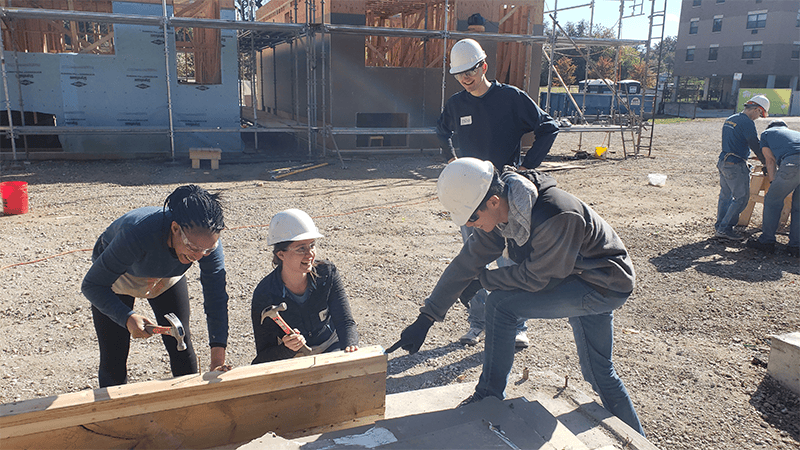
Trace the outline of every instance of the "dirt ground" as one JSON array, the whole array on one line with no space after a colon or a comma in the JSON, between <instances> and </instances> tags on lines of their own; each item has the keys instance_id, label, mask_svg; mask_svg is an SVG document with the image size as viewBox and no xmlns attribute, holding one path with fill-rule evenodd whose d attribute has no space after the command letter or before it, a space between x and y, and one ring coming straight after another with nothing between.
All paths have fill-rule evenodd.
<instances>
[{"instance_id":1,"label":"dirt ground","mask_svg":"<svg viewBox=\"0 0 800 450\"><path fill-rule=\"evenodd\" d=\"M0 343L0 402L9 403L97 387L98 350L88 302L80 293L80 283L90 264L90 250L99 234L114 218L135 207L160 204L178 185L194 183L223 194L228 230L223 233L228 279L230 322L228 361L237 367L249 364L255 352L249 313L252 290L271 269L271 253L266 243L267 225L273 213L292 207L308 211L326 237L320 240L321 256L333 261L342 272L364 345L390 346L416 315L420 305L460 246L460 235L435 197L435 181L443 166L437 155L346 157L342 168L337 157L326 158L329 165L273 181L270 171L299 162L223 161L219 170L192 170L188 162L34 162L18 167L3 166L0 181L21 180L29 182L30 213L0 217ZM618 133L613 136L607 160L572 160L579 139L578 133L561 133L547 162L578 165L575 169L552 172L561 187L586 201L617 230L631 253L637 272L637 286L630 300L616 313L615 364L633 399L650 440L663 449L800 449L800 399L766 375L770 335L800 331L800 263L781 250L770 256L712 238L718 190L717 159L722 119L699 120L656 126L652 157L624 157ZM456 303L444 322L434 325L420 353L410 356L399 350L389 357L387 389L391 393L461 382L476 383L481 369L483 346L465 347L456 342L467 327L465 309ZM594 395L581 376L567 320L532 320L528 322L532 347L517 352L507 395L520 397L537 389L538 374L554 373L587 394ZM167 358L159 338L134 341L129 360L129 376L133 382L170 377ZM209 360L197 267L188 272L194 313L190 324L204 371ZM602 134L583 134L583 150L601 144ZM668 175L665 187L647 185L650 172ZM757 233L762 216L758 205L746 234ZM136 310L153 316L146 303L138 301ZM800 129L799 118L789 118L790 127ZM526 382L520 379L525 368L533 375ZM785 229L777 238L784 245L788 239ZM759 132L768 123L758 120Z\"/></svg>"}]
</instances>

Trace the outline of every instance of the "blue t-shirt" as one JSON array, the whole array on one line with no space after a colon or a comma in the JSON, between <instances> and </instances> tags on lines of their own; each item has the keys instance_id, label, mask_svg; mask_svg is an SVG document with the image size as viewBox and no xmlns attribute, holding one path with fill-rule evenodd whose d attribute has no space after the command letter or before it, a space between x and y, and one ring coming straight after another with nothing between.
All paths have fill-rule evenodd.
<instances>
[{"instance_id":1,"label":"blue t-shirt","mask_svg":"<svg viewBox=\"0 0 800 450\"><path fill-rule=\"evenodd\" d=\"M749 157L751 148L754 150L759 149L758 144L758 137L754 121L743 112L727 117L722 128L722 151L720 155L720 160L724 159L727 154L731 153L735 155L743 161L746 161ZM728 162L734 162L729 157Z\"/></svg>"},{"instance_id":2,"label":"blue t-shirt","mask_svg":"<svg viewBox=\"0 0 800 450\"><path fill-rule=\"evenodd\" d=\"M779 165L784 157L800 153L800 131L796 131L785 127L774 127L764 131L761 136L761 148L768 147Z\"/></svg>"}]
</instances>

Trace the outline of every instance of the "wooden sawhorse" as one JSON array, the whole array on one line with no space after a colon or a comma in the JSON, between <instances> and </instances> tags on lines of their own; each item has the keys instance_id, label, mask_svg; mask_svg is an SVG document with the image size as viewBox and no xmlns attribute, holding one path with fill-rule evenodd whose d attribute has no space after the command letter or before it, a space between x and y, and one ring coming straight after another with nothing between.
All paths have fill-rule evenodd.
<instances>
[{"instance_id":1,"label":"wooden sawhorse","mask_svg":"<svg viewBox=\"0 0 800 450\"><path fill-rule=\"evenodd\" d=\"M211 164L211 169L215 170L219 168L219 161L221 158L221 149L217 148L189 148L189 155L192 162L192 169L200 169L200 160L210 160Z\"/></svg>"},{"instance_id":2,"label":"wooden sawhorse","mask_svg":"<svg viewBox=\"0 0 800 450\"><path fill-rule=\"evenodd\" d=\"M764 196L768 190L770 185L769 179L761 170L761 166L755 166L751 172L750 177L750 195L748 203L746 207L739 217L738 226L748 226L756 203L764 204ZM790 214L791 208L792 194L785 198L783 207L779 221L779 228L785 225Z\"/></svg>"}]
</instances>

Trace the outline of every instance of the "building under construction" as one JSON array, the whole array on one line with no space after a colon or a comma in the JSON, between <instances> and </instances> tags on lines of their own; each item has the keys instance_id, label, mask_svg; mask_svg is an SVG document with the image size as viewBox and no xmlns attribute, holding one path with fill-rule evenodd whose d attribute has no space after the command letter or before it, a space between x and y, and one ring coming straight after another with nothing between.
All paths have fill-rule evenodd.
<instances>
[{"instance_id":1,"label":"building under construction","mask_svg":"<svg viewBox=\"0 0 800 450\"><path fill-rule=\"evenodd\" d=\"M511 4L497 0L274 0L257 10L239 11L252 20L238 20L234 0L1 0L3 74L2 155L6 159L185 157L193 147L219 149L223 155L293 153L300 157L324 156L329 149L372 152L439 149L433 130L445 99L462 88L447 72L449 47L463 37L477 38L488 54L489 78L515 85L537 98L543 45L629 45L643 42L543 36L544 0L525 0Z\"/></svg>"}]
</instances>

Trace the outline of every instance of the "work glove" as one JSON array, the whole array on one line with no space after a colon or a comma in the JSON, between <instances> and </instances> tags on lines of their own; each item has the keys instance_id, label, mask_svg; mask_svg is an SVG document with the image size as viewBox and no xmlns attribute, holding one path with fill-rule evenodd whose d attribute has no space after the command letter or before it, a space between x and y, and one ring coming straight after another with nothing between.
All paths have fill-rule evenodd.
<instances>
[{"instance_id":1,"label":"work glove","mask_svg":"<svg viewBox=\"0 0 800 450\"><path fill-rule=\"evenodd\" d=\"M409 352L409 354L413 354L417 352L423 344L429 330L435 320L426 314L420 314L414 323L408 326L401 334L400 339L387 350L386 353L391 353L401 347Z\"/></svg>"},{"instance_id":2,"label":"work glove","mask_svg":"<svg viewBox=\"0 0 800 450\"><path fill-rule=\"evenodd\" d=\"M459 299L464 306L469 310L469 303L470 301L482 287L481 283L478 279L474 279L465 289L459 297Z\"/></svg>"}]
</instances>

